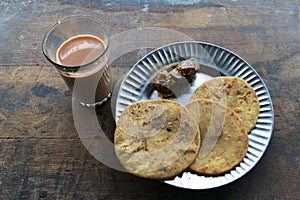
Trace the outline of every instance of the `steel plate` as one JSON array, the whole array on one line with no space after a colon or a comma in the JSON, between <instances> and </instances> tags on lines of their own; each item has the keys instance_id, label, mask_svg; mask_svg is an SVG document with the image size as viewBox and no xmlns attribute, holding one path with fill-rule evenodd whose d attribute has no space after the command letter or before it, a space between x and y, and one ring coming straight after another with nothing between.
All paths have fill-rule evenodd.
<instances>
[{"instance_id":1,"label":"steel plate","mask_svg":"<svg viewBox=\"0 0 300 200\"><path fill-rule=\"evenodd\" d=\"M172 100L186 104L194 90L205 81L216 76L235 76L244 79L247 83L253 87L258 97L260 106L260 111L256 126L249 134L249 145L247 155L239 165L227 173L219 176L203 176L187 171L171 180L164 181L165 183L183 188L196 189L206 189L218 187L232 182L240 178L252 169L258 162L263 155L269 143L271 137L274 124L274 114L270 95L265 84L257 72L245 61L233 52L219 46L202 42L190 41L192 42L185 42L175 43L161 47L151 52L145 56L134 65L123 80L117 95L115 117L117 122L121 113L126 107L134 102L146 99L160 99L156 92L147 90L148 85L160 70L183 59L187 59L195 56L201 65L201 73L197 74L196 80L194 82L191 89L182 95Z\"/></svg>"}]
</instances>

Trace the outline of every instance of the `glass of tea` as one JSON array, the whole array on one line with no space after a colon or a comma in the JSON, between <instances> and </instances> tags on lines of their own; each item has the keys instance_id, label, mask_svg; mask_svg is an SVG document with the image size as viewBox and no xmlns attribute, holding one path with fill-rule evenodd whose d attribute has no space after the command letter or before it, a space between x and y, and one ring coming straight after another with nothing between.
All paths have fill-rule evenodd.
<instances>
[{"instance_id":1,"label":"glass of tea","mask_svg":"<svg viewBox=\"0 0 300 200\"><path fill-rule=\"evenodd\" d=\"M95 106L100 105L107 101L111 95L112 87L113 85L112 76L109 64L109 34L106 25L101 21L89 16L74 16L58 21L48 32L45 36L42 43L42 50L44 55L56 68L66 83L72 94L82 105L89 106Z\"/></svg>"}]
</instances>

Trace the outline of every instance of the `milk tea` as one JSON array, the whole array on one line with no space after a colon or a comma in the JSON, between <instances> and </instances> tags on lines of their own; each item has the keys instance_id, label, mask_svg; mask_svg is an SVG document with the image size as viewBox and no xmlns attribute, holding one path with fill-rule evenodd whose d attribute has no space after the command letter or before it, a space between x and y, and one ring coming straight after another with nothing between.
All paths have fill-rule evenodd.
<instances>
[{"instance_id":1,"label":"milk tea","mask_svg":"<svg viewBox=\"0 0 300 200\"><path fill-rule=\"evenodd\" d=\"M106 44L99 38L95 36L91 35L79 35L72 37L61 44L56 53L56 60L59 65L65 66L66 72L61 74L67 85L72 92L75 97L81 102L87 104L92 104L100 101L104 98L111 92L112 88L112 81L110 68L108 65L108 52L106 52ZM67 67L71 68L78 67L78 71L72 72L68 72Z\"/></svg>"}]
</instances>

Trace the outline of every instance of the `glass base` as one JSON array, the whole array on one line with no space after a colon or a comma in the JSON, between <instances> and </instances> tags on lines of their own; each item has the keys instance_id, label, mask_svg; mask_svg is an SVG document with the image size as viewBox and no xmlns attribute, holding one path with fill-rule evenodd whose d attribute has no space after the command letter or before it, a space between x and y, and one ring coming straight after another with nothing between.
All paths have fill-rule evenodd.
<instances>
[{"instance_id":1,"label":"glass base","mask_svg":"<svg viewBox=\"0 0 300 200\"><path fill-rule=\"evenodd\" d=\"M92 104L82 103L84 102L80 102L79 101L80 105L87 107L95 107L100 106L106 102L111 98L112 94L112 92L111 92L107 95L108 96L99 101Z\"/></svg>"}]
</instances>

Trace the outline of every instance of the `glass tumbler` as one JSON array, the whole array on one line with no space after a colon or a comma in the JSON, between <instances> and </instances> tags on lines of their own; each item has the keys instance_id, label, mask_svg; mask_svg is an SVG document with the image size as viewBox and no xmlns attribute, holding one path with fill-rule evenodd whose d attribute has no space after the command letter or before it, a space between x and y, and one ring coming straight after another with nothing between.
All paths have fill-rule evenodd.
<instances>
[{"instance_id":1,"label":"glass tumbler","mask_svg":"<svg viewBox=\"0 0 300 200\"><path fill-rule=\"evenodd\" d=\"M109 33L105 24L101 21L95 18L88 16L76 16L74 17L69 17L59 21L46 33L42 43L42 50L44 55L49 62L53 64L66 83L71 92L73 97L83 105L88 107L101 105L108 100L111 95L113 84L111 70L109 64Z\"/></svg>"}]
</instances>

